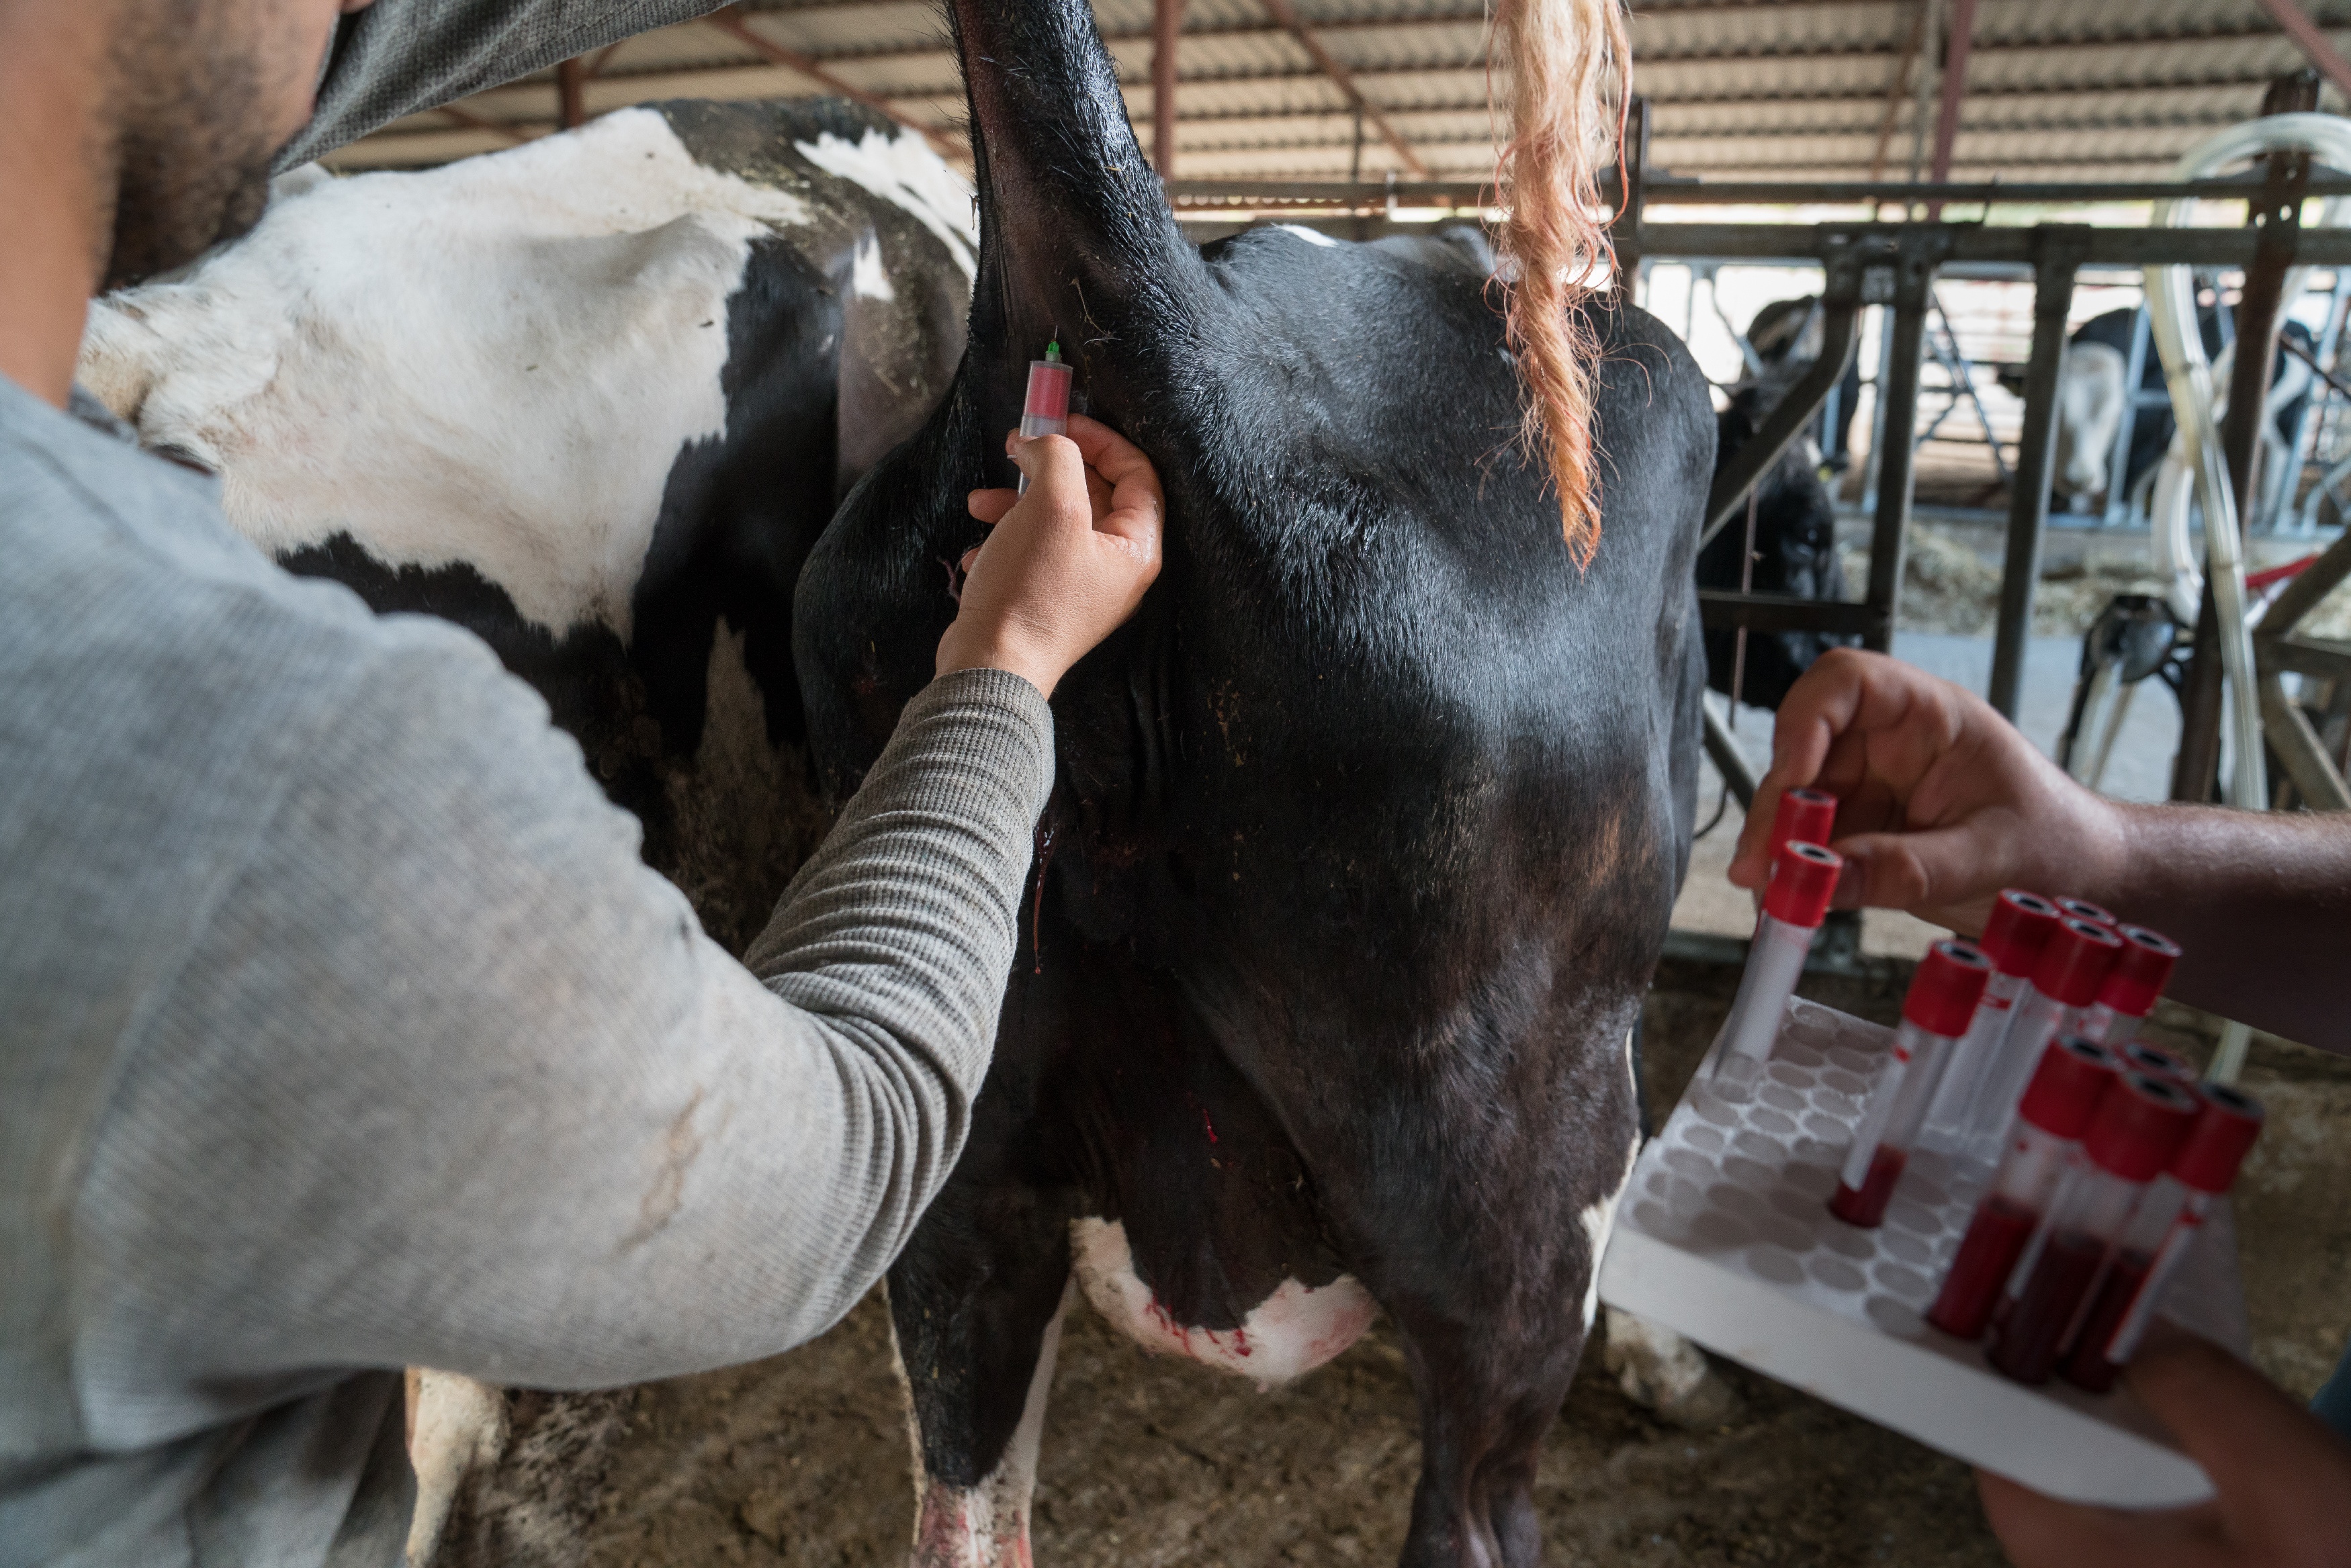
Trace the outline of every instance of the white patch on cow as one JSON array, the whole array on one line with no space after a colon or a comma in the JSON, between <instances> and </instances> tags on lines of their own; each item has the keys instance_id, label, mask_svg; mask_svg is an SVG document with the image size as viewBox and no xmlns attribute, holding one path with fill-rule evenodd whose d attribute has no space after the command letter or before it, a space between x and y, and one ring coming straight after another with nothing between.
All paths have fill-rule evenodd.
<instances>
[{"instance_id":1,"label":"white patch on cow","mask_svg":"<svg viewBox=\"0 0 2351 1568\"><path fill-rule=\"evenodd\" d=\"M852 291L855 296L880 301L894 301L896 295L887 272L877 236L869 230L860 236L853 253L852 275Z\"/></svg>"},{"instance_id":2,"label":"white patch on cow","mask_svg":"<svg viewBox=\"0 0 2351 1568\"><path fill-rule=\"evenodd\" d=\"M1029 1568L1030 1562L1030 1511L1042 1429L1061 1330L1074 1290L1068 1289L1044 1333L1019 1422L995 1469L971 1489L952 1487L930 1478L924 1464L920 1430L913 1419L912 1384L892 1324L893 1364L908 1395L909 1427L919 1500L911 1568Z\"/></svg>"},{"instance_id":3,"label":"white patch on cow","mask_svg":"<svg viewBox=\"0 0 2351 1568\"><path fill-rule=\"evenodd\" d=\"M1148 1351L1184 1356L1255 1380L1262 1389L1286 1383L1328 1362L1347 1348L1367 1330L1377 1308L1368 1291L1350 1274L1317 1288L1287 1278L1232 1331L1216 1331L1177 1324L1136 1273L1123 1223L1087 1217L1072 1222L1074 1272L1089 1302L1101 1315Z\"/></svg>"},{"instance_id":4,"label":"white patch on cow","mask_svg":"<svg viewBox=\"0 0 2351 1568\"><path fill-rule=\"evenodd\" d=\"M908 130L893 136L870 129L855 143L827 132L813 141L798 141L795 148L813 164L851 182L900 208L940 239L969 279L976 277L977 225L971 204L972 189L942 161L917 134Z\"/></svg>"},{"instance_id":5,"label":"white patch on cow","mask_svg":"<svg viewBox=\"0 0 2351 1568\"><path fill-rule=\"evenodd\" d=\"M1295 235L1311 244L1321 247L1338 247L1342 242L1319 231L1303 225L1292 223L1280 223L1272 226Z\"/></svg>"},{"instance_id":6,"label":"white patch on cow","mask_svg":"<svg viewBox=\"0 0 2351 1568\"><path fill-rule=\"evenodd\" d=\"M423 1368L410 1368L405 1378L408 1448L417 1483L415 1506L403 1552L403 1568L430 1568L463 1480L472 1469L495 1463L504 1452L508 1434L505 1403L498 1391L465 1376Z\"/></svg>"},{"instance_id":7,"label":"white patch on cow","mask_svg":"<svg viewBox=\"0 0 2351 1568\"><path fill-rule=\"evenodd\" d=\"M2089 495L2106 490L2108 463L2119 425L2127 413L2126 358L2108 344L2088 342L2068 345L2061 360L2055 394L2057 424L2053 466L2054 488L2064 495Z\"/></svg>"},{"instance_id":8,"label":"white patch on cow","mask_svg":"<svg viewBox=\"0 0 2351 1568\"><path fill-rule=\"evenodd\" d=\"M1591 1264L1583 1307L1583 1323L1588 1332L1597 1314L1601 1262L1607 1246L1618 1204L1631 1179L1644 1141L1636 1127L1632 1137L1624 1170L1618 1182L1607 1193L1583 1210L1578 1220L1587 1237ZM1633 1036L1628 1029L1624 1054L1628 1080L1634 1079Z\"/></svg>"},{"instance_id":9,"label":"white patch on cow","mask_svg":"<svg viewBox=\"0 0 2351 1568\"><path fill-rule=\"evenodd\" d=\"M263 548L280 554L347 531L386 564L431 567L464 560L507 591L525 618L557 633L596 621L627 638L632 598L674 460L684 446L724 435L726 310L755 239L810 217L802 198L698 165L659 113L628 109L572 132L422 173L383 172L336 179L270 209L254 233L176 281L112 296L93 307L79 374L152 446L175 447L221 472L229 520Z\"/></svg>"}]
</instances>

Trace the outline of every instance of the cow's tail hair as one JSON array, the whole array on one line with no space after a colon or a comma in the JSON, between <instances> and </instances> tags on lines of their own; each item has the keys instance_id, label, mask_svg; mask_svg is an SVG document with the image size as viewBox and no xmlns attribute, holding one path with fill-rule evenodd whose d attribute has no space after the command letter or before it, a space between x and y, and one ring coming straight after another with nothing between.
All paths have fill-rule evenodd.
<instances>
[{"instance_id":1,"label":"cow's tail hair","mask_svg":"<svg viewBox=\"0 0 2351 1568\"><path fill-rule=\"evenodd\" d=\"M1549 468L1560 503L1564 539L1580 566L1589 566L1600 538L1600 496L1590 431L1597 346L1576 304L1606 283L1614 257L1600 207L1599 175L1619 144L1624 105L1629 102L1630 47L1621 0L1496 0L1489 74L1508 73L1509 135L1499 158L1495 182L1508 205L1500 234L1507 332L1527 394L1520 438L1529 459Z\"/></svg>"}]
</instances>

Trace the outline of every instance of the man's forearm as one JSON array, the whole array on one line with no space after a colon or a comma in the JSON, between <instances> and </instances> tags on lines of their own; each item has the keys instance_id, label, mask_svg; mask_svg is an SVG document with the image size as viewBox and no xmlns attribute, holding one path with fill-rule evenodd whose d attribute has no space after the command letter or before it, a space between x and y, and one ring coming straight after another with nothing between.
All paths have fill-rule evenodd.
<instances>
[{"instance_id":1,"label":"man's forearm","mask_svg":"<svg viewBox=\"0 0 2351 1568\"><path fill-rule=\"evenodd\" d=\"M2343 1003L2342 966L2351 948L2351 815L2256 813L2194 805L2123 805L2116 808L2125 829L2126 853L2120 864L2079 890L2125 919L2155 927L2185 950L2169 990L2182 1002L2314 1046L2351 1054L2351 1024Z\"/></svg>"}]
</instances>

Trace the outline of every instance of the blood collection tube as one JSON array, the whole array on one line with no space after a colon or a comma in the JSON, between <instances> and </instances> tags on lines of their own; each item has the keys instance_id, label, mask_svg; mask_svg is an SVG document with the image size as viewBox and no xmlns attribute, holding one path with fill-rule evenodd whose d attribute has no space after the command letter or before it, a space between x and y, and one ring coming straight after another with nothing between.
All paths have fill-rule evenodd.
<instances>
[{"instance_id":1,"label":"blood collection tube","mask_svg":"<svg viewBox=\"0 0 2351 1568\"><path fill-rule=\"evenodd\" d=\"M1769 1056L1788 1000L1792 993L1814 935L1823 920L1843 865L1842 857L1816 844L1787 840L1778 847L1748 958L1733 1004L1715 1044L1710 1080L1719 1089L1733 1090L1753 1080Z\"/></svg>"},{"instance_id":2,"label":"blood collection tube","mask_svg":"<svg viewBox=\"0 0 2351 1568\"><path fill-rule=\"evenodd\" d=\"M2001 1159L1976 1210L1927 1320L1943 1332L1971 1341L1982 1334L2019 1256L2032 1235L2108 1086L2114 1082L2120 1064L2112 1051L2079 1036L2070 1036L2049 1045L2025 1092Z\"/></svg>"},{"instance_id":3,"label":"blood collection tube","mask_svg":"<svg viewBox=\"0 0 2351 1568\"><path fill-rule=\"evenodd\" d=\"M1878 1072L1828 1206L1832 1213L1855 1227L1875 1228L1882 1220L1890 1195L1907 1164L1937 1084L1959 1037L1967 1032L1993 966L1975 946L1955 940L1936 942L1914 972L1893 1046Z\"/></svg>"},{"instance_id":4,"label":"blood collection tube","mask_svg":"<svg viewBox=\"0 0 2351 1568\"><path fill-rule=\"evenodd\" d=\"M2115 1043L2113 1033L2118 1027L2130 1033L2148 1015L2167 983L2182 950L2164 936L2143 926L2123 925L2115 929L2123 944L2092 1005L2085 1010L2080 1032L2103 1042Z\"/></svg>"},{"instance_id":5,"label":"blood collection tube","mask_svg":"<svg viewBox=\"0 0 2351 1568\"><path fill-rule=\"evenodd\" d=\"M2149 1182L2168 1167L2197 1117L2199 1099L2177 1083L2142 1074L2124 1074L2107 1089L2084 1137L2083 1158L2073 1163L2018 1265L1994 1330L1990 1361L2001 1374L2024 1384L2044 1383L2054 1369L2076 1327L2109 1251L2125 1231Z\"/></svg>"},{"instance_id":6,"label":"blood collection tube","mask_svg":"<svg viewBox=\"0 0 2351 1568\"><path fill-rule=\"evenodd\" d=\"M1970 1108L1987 1072L1997 1058L2015 1000L2027 984L2049 935L2063 916L2052 901L2020 888L2004 889L1993 905L1977 945L1994 966L1972 1021L1951 1056L1927 1114L1926 1137L1934 1147L1955 1147L1964 1139Z\"/></svg>"},{"instance_id":7,"label":"blood collection tube","mask_svg":"<svg viewBox=\"0 0 2351 1568\"><path fill-rule=\"evenodd\" d=\"M2093 1002L2123 943L2112 930L2071 915L2052 927L2029 983L2020 993L1995 1059L1986 1064L1969 1112L1961 1147L1974 1158L1988 1158L2000 1147L2020 1095L2052 1038L2079 1033L2080 1010Z\"/></svg>"},{"instance_id":8,"label":"blood collection tube","mask_svg":"<svg viewBox=\"0 0 2351 1568\"><path fill-rule=\"evenodd\" d=\"M1792 840L1825 846L1831 842L1838 802L1834 795L1811 788L1790 788L1782 791L1775 808L1769 846L1775 855L1780 846Z\"/></svg>"},{"instance_id":9,"label":"blood collection tube","mask_svg":"<svg viewBox=\"0 0 2351 1568\"><path fill-rule=\"evenodd\" d=\"M2199 1075L2189 1062L2176 1052L2141 1041L2130 1041L2115 1047L2123 1060L2126 1070L2146 1073L2155 1076L2170 1078L2192 1088L2197 1085Z\"/></svg>"},{"instance_id":10,"label":"blood collection tube","mask_svg":"<svg viewBox=\"0 0 2351 1568\"><path fill-rule=\"evenodd\" d=\"M2102 907L2085 899L2064 896L2054 900L2064 915L2112 929L2118 927L2120 923L2113 914Z\"/></svg>"},{"instance_id":11,"label":"blood collection tube","mask_svg":"<svg viewBox=\"0 0 2351 1568\"><path fill-rule=\"evenodd\" d=\"M2201 1108L2168 1173L2150 1190L2123 1234L2064 1368L2068 1380L2091 1392L2105 1392L2134 1355L2167 1285L2175 1275L2217 1198L2226 1193L2262 1129L2264 1110L2253 1097L2224 1085L2202 1085L2197 1088Z\"/></svg>"},{"instance_id":12,"label":"blood collection tube","mask_svg":"<svg viewBox=\"0 0 2351 1568\"><path fill-rule=\"evenodd\" d=\"M1019 433L1026 440L1048 434L1066 434L1072 379L1072 368L1061 360L1057 339L1048 343L1045 359L1030 361ZM1024 470L1018 481L1017 493L1024 495L1029 482Z\"/></svg>"}]
</instances>

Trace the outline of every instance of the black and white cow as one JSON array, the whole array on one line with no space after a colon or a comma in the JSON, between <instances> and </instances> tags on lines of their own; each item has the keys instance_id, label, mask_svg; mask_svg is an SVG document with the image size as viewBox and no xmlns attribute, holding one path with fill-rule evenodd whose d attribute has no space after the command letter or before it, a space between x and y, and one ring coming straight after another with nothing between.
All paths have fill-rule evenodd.
<instances>
[{"instance_id":1,"label":"black and white cow","mask_svg":"<svg viewBox=\"0 0 2351 1568\"><path fill-rule=\"evenodd\" d=\"M1847 597L1847 582L1837 550L1834 502L1819 472L1818 452L1808 437L1794 441L1760 479L1751 495L1754 521L1752 569L1742 575L1741 556L1748 552L1749 534L1744 508L1699 552L1696 568L1697 584L1703 588L1764 592L1834 601ZM1712 628L1704 633L1708 685L1729 695L1736 680L1740 702L1775 710L1794 682L1828 648L1855 645L1859 639L1839 634L1801 630L1749 633L1742 663L1734 630ZM1736 395L1718 418L1717 469L1719 472L1754 435L1769 410L1754 388Z\"/></svg>"},{"instance_id":2,"label":"black and white cow","mask_svg":"<svg viewBox=\"0 0 2351 1568\"><path fill-rule=\"evenodd\" d=\"M1262 228L1196 250L1181 235L1127 122L1116 75L1084 0L953 0L978 162L983 238L968 349L947 401L852 492L800 579L794 633L814 755L836 794L874 758L954 610L938 567L977 541L966 493L1009 480L1000 444L1019 416L1025 363L1053 336L1074 358L1094 410L1153 457L1169 502L1164 572L1134 620L1071 672L1054 697L1060 778L1038 833L1036 886L968 1148L888 1281L892 1316L916 1414L925 1490L914 1560L924 1567L1027 1562L1029 1496L1062 1312L1075 1293L1145 1345L1272 1384L1334 1356L1383 1309L1395 1321L1420 1395L1424 1447L1405 1563L1530 1564L1541 1551L1531 1483L1595 1311L1597 1262L1638 1140L1630 1033L1660 947L1691 834L1702 667L1691 566L1714 444L1704 379L1667 330L1629 306L1593 304L1601 543L1587 569L1562 539L1562 503L1515 442L1523 393L1483 265L1464 247L1333 244Z\"/></svg>"},{"instance_id":3,"label":"black and white cow","mask_svg":"<svg viewBox=\"0 0 2351 1568\"><path fill-rule=\"evenodd\" d=\"M97 304L79 377L152 447L221 474L229 520L292 570L342 580L379 610L431 612L474 629L544 696L613 798L643 819L646 859L682 886L710 933L737 951L763 925L791 873L831 818L810 786L799 694L790 663L792 590L804 559L846 488L928 414L960 358L974 257L968 186L913 134L837 99L656 105L611 114L580 130L429 172L287 177L256 231L183 275ZM428 1371L411 1375L411 1442L420 1489L409 1562L430 1562L466 1469L492 1465L507 1441L508 1402L469 1379ZM582 1500L550 1497L614 1428L608 1398L569 1395L548 1402L500 1495L544 1518ZM486 1520L490 1560L512 1560L512 1532Z\"/></svg>"},{"instance_id":4,"label":"black and white cow","mask_svg":"<svg viewBox=\"0 0 2351 1568\"><path fill-rule=\"evenodd\" d=\"M802 560L850 484L928 414L960 356L973 259L968 187L911 132L835 99L660 104L610 114L580 130L432 171L308 180L274 202L254 233L177 277L98 303L84 347L81 380L154 447L221 474L229 520L294 571L341 579L380 610L424 610L469 627L542 693L612 797L644 821L647 860L683 886L715 938L737 950L766 918L825 815L807 789L799 699L790 663L790 601Z\"/></svg>"}]
</instances>

